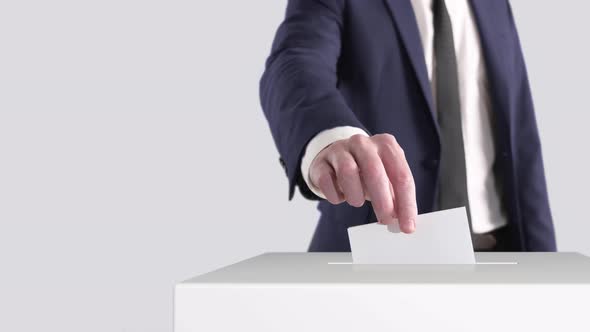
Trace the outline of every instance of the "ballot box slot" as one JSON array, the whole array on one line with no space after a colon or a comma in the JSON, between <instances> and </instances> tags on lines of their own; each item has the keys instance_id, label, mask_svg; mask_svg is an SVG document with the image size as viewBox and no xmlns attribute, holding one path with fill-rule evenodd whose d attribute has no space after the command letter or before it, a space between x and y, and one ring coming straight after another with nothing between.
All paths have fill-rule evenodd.
<instances>
[{"instance_id":1,"label":"ballot box slot","mask_svg":"<svg viewBox=\"0 0 590 332\"><path fill-rule=\"evenodd\" d=\"M474 264L479 265L516 265L519 263L515 261L507 261L505 262L477 262ZM328 265L353 265L353 262L327 262Z\"/></svg>"}]
</instances>

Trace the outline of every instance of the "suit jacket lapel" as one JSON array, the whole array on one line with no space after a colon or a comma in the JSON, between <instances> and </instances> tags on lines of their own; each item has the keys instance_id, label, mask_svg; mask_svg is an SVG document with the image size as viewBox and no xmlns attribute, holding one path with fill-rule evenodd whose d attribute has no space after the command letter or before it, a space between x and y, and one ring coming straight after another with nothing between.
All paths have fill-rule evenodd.
<instances>
[{"instance_id":1,"label":"suit jacket lapel","mask_svg":"<svg viewBox=\"0 0 590 332\"><path fill-rule=\"evenodd\" d=\"M470 0L471 5L479 32L484 59L486 66L490 92L497 120L503 122L507 129L509 124L508 103L510 99L509 83L510 75L507 63L507 52L510 48L508 44L510 31L509 30L510 25L507 6L504 1L488 0ZM396 25L398 31L417 78L431 115L435 128L438 128L433 97L426 67L424 52L421 42L420 34L412 6L409 0L384 0Z\"/></svg>"},{"instance_id":2,"label":"suit jacket lapel","mask_svg":"<svg viewBox=\"0 0 590 332\"><path fill-rule=\"evenodd\" d=\"M471 0L471 5L479 31L481 44L485 63L489 86L489 90L493 105L493 109L498 121L502 121L507 129L509 124L508 104L510 99L509 80L511 77L508 63L510 46L509 43L510 24L508 10L505 1L487 0Z\"/></svg>"},{"instance_id":3,"label":"suit jacket lapel","mask_svg":"<svg viewBox=\"0 0 590 332\"><path fill-rule=\"evenodd\" d=\"M426 65L424 51L421 42L420 34L412 6L409 0L384 0L392 16L400 35L406 51L419 82L420 86L436 128L436 118L432 92Z\"/></svg>"}]
</instances>

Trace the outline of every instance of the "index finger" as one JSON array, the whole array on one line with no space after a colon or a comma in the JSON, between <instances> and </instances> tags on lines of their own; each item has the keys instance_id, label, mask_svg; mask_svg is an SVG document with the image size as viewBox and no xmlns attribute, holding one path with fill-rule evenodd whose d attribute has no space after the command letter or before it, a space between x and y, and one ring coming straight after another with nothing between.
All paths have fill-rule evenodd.
<instances>
[{"instance_id":1,"label":"index finger","mask_svg":"<svg viewBox=\"0 0 590 332\"><path fill-rule=\"evenodd\" d=\"M372 143L369 138L363 137L359 137L357 142L351 146L350 151L359 166L362 184L371 201L376 216L381 223L388 224L393 221L394 209L394 204L389 185L389 181L382 162L379 156L377 149Z\"/></svg>"},{"instance_id":2,"label":"index finger","mask_svg":"<svg viewBox=\"0 0 590 332\"><path fill-rule=\"evenodd\" d=\"M415 221L417 217L417 212L416 193L414 180L403 150L391 136L381 147L379 152L388 177L393 186L396 202L395 207L401 230L409 234L415 230Z\"/></svg>"}]
</instances>

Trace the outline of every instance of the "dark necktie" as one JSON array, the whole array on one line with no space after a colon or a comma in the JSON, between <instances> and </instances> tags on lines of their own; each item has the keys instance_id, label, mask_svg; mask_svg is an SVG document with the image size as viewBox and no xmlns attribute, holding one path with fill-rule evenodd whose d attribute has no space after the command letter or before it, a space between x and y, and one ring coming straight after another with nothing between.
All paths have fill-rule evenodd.
<instances>
[{"instance_id":1,"label":"dark necktie","mask_svg":"<svg viewBox=\"0 0 590 332\"><path fill-rule=\"evenodd\" d=\"M448 209L468 205L464 144L463 142L461 118L457 66L451 22L444 0L433 0L434 30L435 80L437 115L441 145L441 151L438 198L438 209Z\"/></svg>"}]
</instances>

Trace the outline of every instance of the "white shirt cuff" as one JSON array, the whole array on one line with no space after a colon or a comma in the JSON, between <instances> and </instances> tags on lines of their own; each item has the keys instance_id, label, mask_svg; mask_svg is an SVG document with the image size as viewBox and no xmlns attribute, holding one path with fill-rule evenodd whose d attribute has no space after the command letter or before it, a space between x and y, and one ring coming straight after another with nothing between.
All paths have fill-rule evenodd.
<instances>
[{"instance_id":1,"label":"white shirt cuff","mask_svg":"<svg viewBox=\"0 0 590 332\"><path fill-rule=\"evenodd\" d=\"M321 191L312 184L309 176L309 172L311 164L315 158L322 150L338 140L347 139L355 135L360 134L365 136L369 136L364 130L356 127L346 126L341 126L322 131L312 138L309 142L305 150L301 163L301 173L305 182L312 192L318 196L325 199L325 197Z\"/></svg>"}]
</instances>

